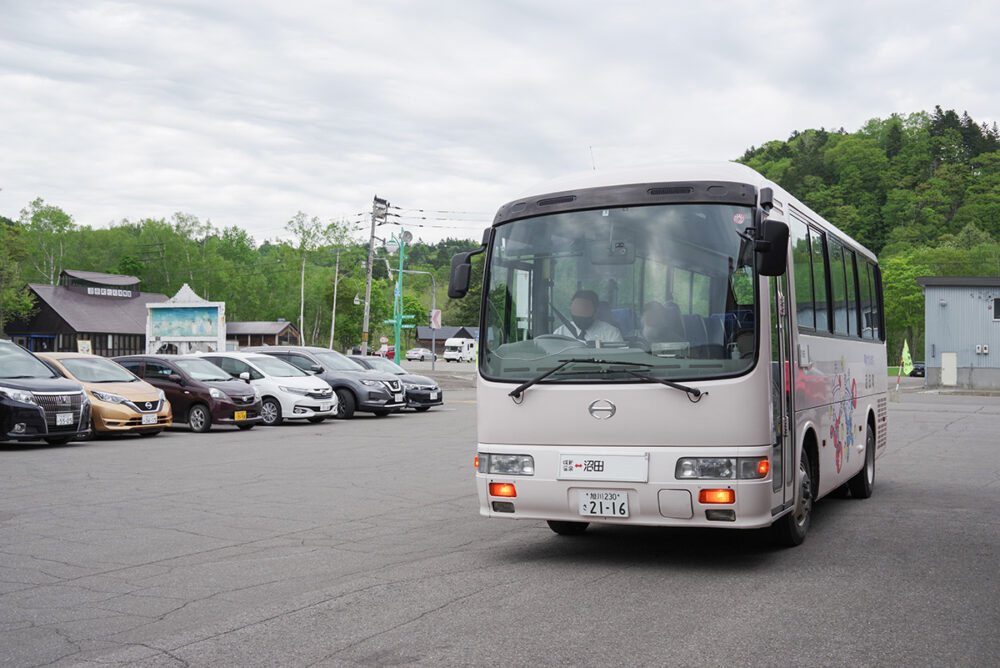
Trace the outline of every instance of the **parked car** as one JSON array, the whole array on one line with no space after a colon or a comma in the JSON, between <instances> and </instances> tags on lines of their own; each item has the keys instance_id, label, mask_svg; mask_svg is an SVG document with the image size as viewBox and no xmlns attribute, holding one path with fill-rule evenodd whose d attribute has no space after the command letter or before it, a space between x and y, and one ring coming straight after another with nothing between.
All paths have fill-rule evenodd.
<instances>
[{"instance_id":1,"label":"parked car","mask_svg":"<svg viewBox=\"0 0 1000 668\"><path fill-rule=\"evenodd\" d=\"M75 438L86 438L90 432L90 402L79 382L62 377L31 353L10 341L0 339L0 441L24 441L41 440L54 445L66 443Z\"/></svg>"},{"instance_id":2,"label":"parked car","mask_svg":"<svg viewBox=\"0 0 1000 668\"><path fill-rule=\"evenodd\" d=\"M246 348L242 352L255 352L274 356L324 380L330 384L337 396L337 418L350 419L356 411L369 412L381 417L406 406L402 383L393 375L367 370L341 353L324 348L309 346L262 346Z\"/></svg>"},{"instance_id":3,"label":"parked car","mask_svg":"<svg viewBox=\"0 0 1000 668\"><path fill-rule=\"evenodd\" d=\"M91 402L91 427L96 435L127 432L137 433L143 436L154 436L172 424L172 409L163 391L144 381L112 360L91 354L71 353L41 353L37 355L64 376L80 383L89 394Z\"/></svg>"},{"instance_id":4,"label":"parked car","mask_svg":"<svg viewBox=\"0 0 1000 668\"><path fill-rule=\"evenodd\" d=\"M405 356L405 360L415 361L436 360L436 354L427 348L413 348L408 350Z\"/></svg>"},{"instance_id":5,"label":"parked car","mask_svg":"<svg viewBox=\"0 0 1000 668\"><path fill-rule=\"evenodd\" d=\"M176 420L188 423L193 432L208 432L214 424L234 425L242 429L249 429L261 421L261 399L257 391L245 381L234 379L226 373L206 360L194 355L137 355L112 358L131 372L163 391L171 404Z\"/></svg>"},{"instance_id":6,"label":"parked car","mask_svg":"<svg viewBox=\"0 0 1000 668\"><path fill-rule=\"evenodd\" d=\"M419 412L427 411L433 406L443 404L443 394L439 386L433 379L424 376L409 373L394 362L377 356L353 356L349 357L366 368L394 374L402 381L406 396L406 403L408 408L412 408Z\"/></svg>"},{"instance_id":7,"label":"parked car","mask_svg":"<svg viewBox=\"0 0 1000 668\"><path fill-rule=\"evenodd\" d=\"M337 399L330 385L323 380L275 357L257 353L228 352L206 354L202 357L234 377L247 381L258 390L262 400L261 414L263 426L278 426L286 419L303 419L315 423L321 422L328 417L336 417Z\"/></svg>"},{"instance_id":8,"label":"parked car","mask_svg":"<svg viewBox=\"0 0 1000 668\"><path fill-rule=\"evenodd\" d=\"M925 377L926 372L925 363L923 362L913 362L913 368L908 376L915 377Z\"/></svg>"}]
</instances>

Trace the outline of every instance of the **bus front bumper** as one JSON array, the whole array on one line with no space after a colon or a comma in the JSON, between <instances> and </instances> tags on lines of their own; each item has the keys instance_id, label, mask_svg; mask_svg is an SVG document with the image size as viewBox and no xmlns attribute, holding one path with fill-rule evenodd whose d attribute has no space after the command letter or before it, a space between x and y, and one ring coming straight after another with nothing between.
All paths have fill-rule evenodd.
<instances>
[{"instance_id":1,"label":"bus front bumper","mask_svg":"<svg viewBox=\"0 0 1000 668\"><path fill-rule=\"evenodd\" d=\"M590 480L562 480L538 474L542 470L554 470L545 466L547 455L535 452L536 475L507 475L476 473L476 482L481 516L495 518L602 523L644 526L697 527L750 529L768 527L791 506L782 504L772 513L773 496L771 475L753 480L723 479L678 480L673 478L673 465L679 457L702 456L707 449L699 448L695 456L690 451L651 455L649 482L625 482ZM581 506L585 494L596 491L622 493L627 497L627 516L600 515L582 515ZM766 454L770 448L740 448L740 454L713 452L711 456L750 456ZM729 489L734 497L730 503L705 502L709 499L719 500L729 495ZM668 466L656 467L657 459ZM669 468L669 476L665 475L664 468ZM712 492L723 490L721 495Z\"/></svg>"}]
</instances>

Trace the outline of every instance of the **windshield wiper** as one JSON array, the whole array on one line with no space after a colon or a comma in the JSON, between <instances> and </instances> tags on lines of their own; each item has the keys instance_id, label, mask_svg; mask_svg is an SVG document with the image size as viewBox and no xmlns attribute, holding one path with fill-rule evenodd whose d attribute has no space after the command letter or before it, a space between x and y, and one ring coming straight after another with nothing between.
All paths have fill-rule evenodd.
<instances>
[{"instance_id":1,"label":"windshield wiper","mask_svg":"<svg viewBox=\"0 0 1000 668\"><path fill-rule=\"evenodd\" d=\"M707 392L678 383L664 379L658 378L645 374L627 369L623 372L636 377L645 380L659 383L672 388L684 391L692 402L697 403L704 396L708 394Z\"/></svg>"},{"instance_id":2,"label":"windshield wiper","mask_svg":"<svg viewBox=\"0 0 1000 668\"><path fill-rule=\"evenodd\" d=\"M573 358L569 359L559 360L560 364L553 368L525 382L510 392L508 396L512 397L515 401L521 398L524 391L533 385L536 384L570 364L575 362L605 364L627 366L652 367L652 364L621 361L602 360L594 358ZM628 373L632 373L627 370L622 370Z\"/></svg>"}]
</instances>

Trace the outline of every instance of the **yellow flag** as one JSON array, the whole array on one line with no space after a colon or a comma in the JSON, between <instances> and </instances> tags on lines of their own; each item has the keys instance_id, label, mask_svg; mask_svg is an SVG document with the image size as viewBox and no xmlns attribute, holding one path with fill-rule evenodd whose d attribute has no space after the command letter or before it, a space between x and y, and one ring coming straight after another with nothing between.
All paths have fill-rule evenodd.
<instances>
[{"instance_id":1,"label":"yellow flag","mask_svg":"<svg viewBox=\"0 0 1000 668\"><path fill-rule=\"evenodd\" d=\"M904 339L904 346L902 356L902 371L904 375L909 375L913 369L913 365L910 353L908 347L908 342Z\"/></svg>"}]
</instances>

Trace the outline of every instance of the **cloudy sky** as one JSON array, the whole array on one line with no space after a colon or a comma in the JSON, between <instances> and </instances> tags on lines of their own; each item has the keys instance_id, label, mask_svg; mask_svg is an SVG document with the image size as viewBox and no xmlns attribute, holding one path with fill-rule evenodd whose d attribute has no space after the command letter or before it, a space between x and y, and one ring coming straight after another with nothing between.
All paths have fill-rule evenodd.
<instances>
[{"instance_id":1,"label":"cloudy sky","mask_svg":"<svg viewBox=\"0 0 1000 668\"><path fill-rule=\"evenodd\" d=\"M1000 62L996 34L1000 13L994 2L781 1L472 1L178 0L174 1L0 0L0 214L13 218L36 196L64 209L79 223L99 227L125 218L166 217L180 210L219 226L242 225L260 241L281 236L284 223L300 210L323 219L357 219L376 195L389 199L417 237L432 241L449 235L477 238L497 207L537 181L583 170L610 170L677 160L736 159L749 147L811 127L858 129L867 119L942 107L968 112L976 121L1000 121Z\"/></svg>"}]
</instances>

